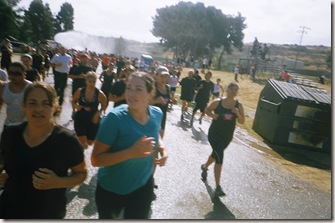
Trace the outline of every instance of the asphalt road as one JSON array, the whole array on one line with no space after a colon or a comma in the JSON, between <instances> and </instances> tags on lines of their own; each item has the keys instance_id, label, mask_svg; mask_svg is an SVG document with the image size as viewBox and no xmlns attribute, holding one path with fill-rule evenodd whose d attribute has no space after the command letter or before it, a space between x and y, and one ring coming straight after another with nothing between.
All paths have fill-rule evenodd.
<instances>
[{"instance_id":1,"label":"asphalt road","mask_svg":"<svg viewBox=\"0 0 335 223\"><path fill-rule=\"evenodd\" d=\"M221 198L212 198L214 186L213 166L209 168L208 183L202 181L200 175L200 165L205 162L212 149L207 140L207 134L209 122L204 120L201 126L197 120L197 115L193 127L188 126L190 115L186 115L185 121L180 122L180 106L174 105L172 110L168 111L164 143L169 156L165 167L157 168L155 175L155 180L158 187L155 191L157 198L152 204L151 219L169 219L173 220L192 219L279 219L324 219L332 219L332 198L330 193L325 192L310 184L278 169L267 155L254 148L247 143L253 138L243 129L237 127L234 139L225 152L221 184L227 195ZM90 146L85 152L89 173L85 183L68 190L68 202L66 219L97 219L97 215L94 197L97 168L92 167L89 158L92 150ZM69 80L66 92L66 97L61 116L57 122L73 131L73 123L71 119L71 108L69 100L71 86ZM53 84L53 79L51 74L46 81ZM0 115L4 117L4 108ZM112 109L111 105L108 110Z\"/></svg>"}]
</instances>

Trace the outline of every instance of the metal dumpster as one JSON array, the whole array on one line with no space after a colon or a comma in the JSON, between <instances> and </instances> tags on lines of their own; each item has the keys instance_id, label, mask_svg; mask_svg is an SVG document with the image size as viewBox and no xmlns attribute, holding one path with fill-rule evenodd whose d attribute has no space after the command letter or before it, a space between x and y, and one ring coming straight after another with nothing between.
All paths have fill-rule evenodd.
<instances>
[{"instance_id":1,"label":"metal dumpster","mask_svg":"<svg viewBox=\"0 0 335 223\"><path fill-rule=\"evenodd\" d=\"M290 146L302 148L312 148L327 151L331 151L331 95L326 92L322 89L304 86L270 79L262 91L261 91L253 125L253 130L265 139L270 142L277 145Z\"/></svg>"}]
</instances>

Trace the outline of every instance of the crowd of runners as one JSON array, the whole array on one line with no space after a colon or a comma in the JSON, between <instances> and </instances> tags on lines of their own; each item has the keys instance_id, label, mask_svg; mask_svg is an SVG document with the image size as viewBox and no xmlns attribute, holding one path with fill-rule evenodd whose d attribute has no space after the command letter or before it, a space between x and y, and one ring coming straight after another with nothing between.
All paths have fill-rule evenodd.
<instances>
[{"instance_id":1,"label":"crowd of runners","mask_svg":"<svg viewBox=\"0 0 335 223\"><path fill-rule=\"evenodd\" d=\"M134 59L112 54L99 55L87 50L78 52L61 47L52 51L49 46L21 55L21 62L12 62L10 58L13 54L9 41L5 40L2 50L0 77L0 105L6 104L6 117L0 143L0 184L4 186L0 199L0 219L51 219L64 218L66 213L66 189L82 183L88 174L83 151L92 145L91 165L98 167L97 181L95 198L99 219L116 219L123 209L124 219L148 219L151 203L155 198L154 190L155 186L154 175L157 166L164 166L167 159L167 154L164 147L164 136L166 119L170 108L177 105L179 98L182 106L180 118L182 122L186 121L185 112L192 108L189 123L190 127L197 118L197 111L200 110L199 125L207 114L212 120L208 134L208 139L213 151L199 168L199 174L206 182L208 167L214 162L214 174L216 186L215 196L224 196L220 181L224 152L232 139L236 122L244 123L244 112L243 105L235 99L239 88L235 82L229 83L224 90L220 77L212 83L212 73L207 61L201 69L187 68L187 77L181 78L182 65L153 62L149 72L141 71L137 58ZM68 77L72 79L71 103L73 112L71 118L74 122L74 133L56 123L54 118L61 114ZM47 84L44 80L52 72L54 79L54 86ZM114 106L110 113L105 114L107 106ZM100 64L103 70L100 74L95 73ZM101 89L95 86L98 79L101 83ZM180 99L175 92L180 87Z\"/></svg>"}]
</instances>

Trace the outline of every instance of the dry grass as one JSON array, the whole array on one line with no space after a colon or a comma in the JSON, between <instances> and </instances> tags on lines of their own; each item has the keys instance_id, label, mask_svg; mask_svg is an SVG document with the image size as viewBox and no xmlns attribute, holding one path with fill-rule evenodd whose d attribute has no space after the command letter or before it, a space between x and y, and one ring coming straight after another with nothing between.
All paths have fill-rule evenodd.
<instances>
[{"instance_id":1,"label":"dry grass","mask_svg":"<svg viewBox=\"0 0 335 223\"><path fill-rule=\"evenodd\" d=\"M260 93L264 87L267 82L267 79L272 77L263 74L254 81L250 80L249 75L243 75L241 80L240 74L238 77L239 82L238 83L240 89L238 95L236 99L243 104L245 112L246 119L244 125L242 126L238 124L241 127L245 128L249 134L258 139L262 142L262 137L257 134L252 128L255 112L257 108L258 101ZM225 88L229 83L234 81L234 74L231 72L225 72L221 71L211 70L213 74L211 79L214 83L217 78L221 78L221 82ZM331 92L331 85L329 82L328 84L319 86L325 89L329 92ZM187 76L188 68L184 68L181 75L181 79ZM317 82L317 78L307 77L310 79ZM204 78L204 74L199 73L203 79ZM177 93L180 93L180 88L177 88Z\"/></svg>"}]
</instances>

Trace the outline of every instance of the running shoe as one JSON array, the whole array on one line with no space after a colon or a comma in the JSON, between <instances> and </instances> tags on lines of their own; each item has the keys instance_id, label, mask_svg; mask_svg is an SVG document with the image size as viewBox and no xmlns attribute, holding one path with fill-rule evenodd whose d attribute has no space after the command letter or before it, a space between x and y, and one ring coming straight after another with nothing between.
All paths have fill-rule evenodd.
<instances>
[{"instance_id":1,"label":"running shoe","mask_svg":"<svg viewBox=\"0 0 335 223\"><path fill-rule=\"evenodd\" d=\"M208 169L204 167L204 163L202 166L201 164L201 168L202 172L201 175L203 181L206 181L207 179L207 171Z\"/></svg>"},{"instance_id":2,"label":"running shoe","mask_svg":"<svg viewBox=\"0 0 335 223\"><path fill-rule=\"evenodd\" d=\"M223 192L223 191L221 187L222 186L217 186L215 190L214 195L215 196L219 197L227 195Z\"/></svg>"}]
</instances>

